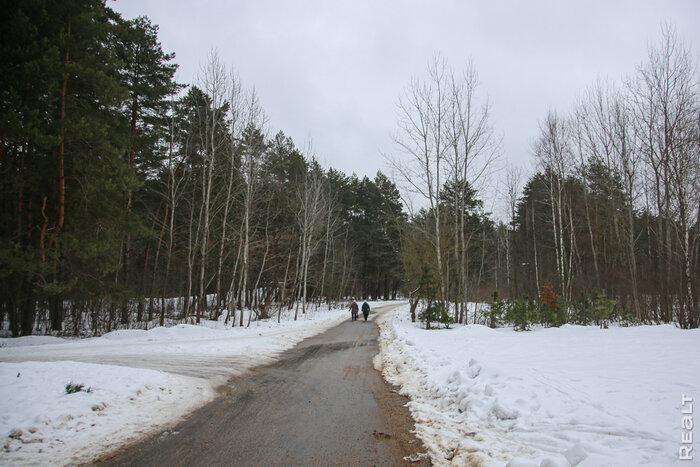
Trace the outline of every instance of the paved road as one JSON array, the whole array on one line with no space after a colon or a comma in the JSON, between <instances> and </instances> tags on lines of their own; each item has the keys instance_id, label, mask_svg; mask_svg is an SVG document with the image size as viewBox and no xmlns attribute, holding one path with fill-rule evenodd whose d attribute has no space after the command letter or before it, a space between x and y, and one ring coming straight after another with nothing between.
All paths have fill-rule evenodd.
<instances>
[{"instance_id":1,"label":"paved road","mask_svg":"<svg viewBox=\"0 0 700 467\"><path fill-rule=\"evenodd\" d=\"M250 466L299 465L398 465L407 464L403 457L423 451L421 444L410 432L414 423L404 405L408 401L396 392L373 367L372 358L378 351L378 326L371 320L353 322L349 320L317 336L304 340L274 363L256 368L245 376L234 378L215 401L198 410L177 426L121 451L102 461L102 465L135 465L202 466L223 465ZM389 312L389 306L378 312Z\"/></svg>"}]
</instances>

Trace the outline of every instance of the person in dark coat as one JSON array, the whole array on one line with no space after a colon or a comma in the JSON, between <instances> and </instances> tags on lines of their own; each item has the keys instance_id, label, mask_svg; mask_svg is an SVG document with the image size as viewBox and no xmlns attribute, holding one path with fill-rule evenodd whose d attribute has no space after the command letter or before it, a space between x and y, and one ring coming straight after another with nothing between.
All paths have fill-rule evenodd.
<instances>
[{"instance_id":1,"label":"person in dark coat","mask_svg":"<svg viewBox=\"0 0 700 467\"><path fill-rule=\"evenodd\" d=\"M364 318L365 322L366 321L370 312L370 308L369 304L365 301L362 306L362 311Z\"/></svg>"},{"instance_id":2,"label":"person in dark coat","mask_svg":"<svg viewBox=\"0 0 700 467\"><path fill-rule=\"evenodd\" d=\"M351 316L353 321L356 320L357 320L358 312L358 307L359 309L357 302L353 300L353 301L350 306Z\"/></svg>"}]
</instances>

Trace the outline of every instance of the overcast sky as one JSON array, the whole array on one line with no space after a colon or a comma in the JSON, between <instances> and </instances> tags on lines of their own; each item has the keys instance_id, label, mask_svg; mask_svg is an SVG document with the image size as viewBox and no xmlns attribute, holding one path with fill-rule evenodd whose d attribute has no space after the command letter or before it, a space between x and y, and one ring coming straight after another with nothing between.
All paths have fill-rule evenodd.
<instances>
[{"instance_id":1,"label":"overcast sky","mask_svg":"<svg viewBox=\"0 0 700 467\"><path fill-rule=\"evenodd\" d=\"M161 28L159 36L165 52L176 52L179 82L192 83L211 48L217 49L222 60L238 72L245 87L255 87L274 131L281 129L301 148L310 139L321 162L350 174L373 176L377 170L389 171L381 155L398 152L391 139L396 130L396 101L413 76L423 76L429 59L438 52L455 68L461 68L471 57L479 74L482 92L492 102L493 126L503 137L503 159L530 169L532 142L537 135L538 122L550 108L566 113L584 88L603 76L618 82L645 59L648 43L658 41L662 23L672 22L682 39L691 44L697 58L700 41L700 1L694 0L468 1L390 1L386 0L312 1L111 0L107 4L128 18L145 15Z\"/></svg>"}]
</instances>

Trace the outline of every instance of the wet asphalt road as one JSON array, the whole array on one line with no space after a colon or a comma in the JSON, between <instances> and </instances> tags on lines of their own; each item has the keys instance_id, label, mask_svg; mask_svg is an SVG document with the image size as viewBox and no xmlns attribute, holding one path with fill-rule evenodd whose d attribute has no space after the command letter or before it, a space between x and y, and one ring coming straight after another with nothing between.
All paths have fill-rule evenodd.
<instances>
[{"instance_id":1,"label":"wet asphalt road","mask_svg":"<svg viewBox=\"0 0 700 467\"><path fill-rule=\"evenodd\" d=\"M414 424L405 405L407 400L385 381L373 366L372 359L378 352L378 328L371 318L378 315L375 311L368 321L347 321L321 334L305 340L285 353L274 363L258 367L245 375L235 378L222 388L221 396L192 414L178 425L102 459L101 465L207 466L220 465L245 466L302 465L407 465L403 457L425 451L420 443L410 432ZM392 306L385 306L379 313L388 311Z\"/></svg>"}]
</instances>

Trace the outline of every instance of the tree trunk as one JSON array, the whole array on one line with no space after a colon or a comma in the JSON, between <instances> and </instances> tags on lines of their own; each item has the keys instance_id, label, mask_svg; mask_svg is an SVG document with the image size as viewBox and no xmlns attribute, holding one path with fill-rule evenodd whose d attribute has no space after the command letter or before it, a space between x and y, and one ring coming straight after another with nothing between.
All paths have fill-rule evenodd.
<instances>
[{"instance_id":1,"label":"tree trunk","mask_svg":"<svg viewBox=\"0 0 700 467\"><path fill-rule=\"evenodd\" d=\"M531 208L532 220L533 242L534 255L535 275L537 294L539 296L541 295L540 286L540 280L538 262L538 257L536 235L535 213L534 206L534 199Z\"/></svg>"}]
</instances>

